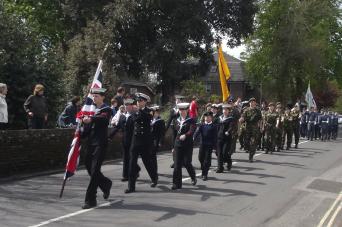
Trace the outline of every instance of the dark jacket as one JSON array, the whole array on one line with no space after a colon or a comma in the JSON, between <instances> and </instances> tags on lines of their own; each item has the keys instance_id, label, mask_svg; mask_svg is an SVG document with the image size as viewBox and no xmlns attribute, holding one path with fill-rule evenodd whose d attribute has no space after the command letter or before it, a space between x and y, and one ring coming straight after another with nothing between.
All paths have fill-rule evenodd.
<instances>
[{"instance_id":1,"label":"dark jacket","mask_svg":"<svg viewBox=\"0 0 342 227\"><path fill-rule=\"evenodd\" d=\"M124 100L123 96L117 95L113 98L117 101L117 105L115 109L117 112L119 108L119 107L123 105L124 104Z\"/></svg>"},{"instance_id":2,"label":"dark jacket","mask_svg":"<svg viewBox=\"0 0 342 227\"><path fill-rule=\"evenodd\" d=\"M82 138L88 137L88 144L91 145L107 145L107 141L108 141L107 137L109 121L111 116L111 112L112 112L111 108L105 104L100 108L97 108L94 115L90 117L92 120L90 124L85 124L84 126L84 130L82 134Z\"/></svg>"},{"instance_id":3,"label":"dark jacket","mask_svg":"<svg viewBox=\"0 0 342 227\"><path fill-rule=\"evenodd\" d=\"M194 135L194 140L196 139L199 134L201 137L201 144L211 146L215 146L217 138L217 124L216 126L213 122L209 124L203 123L198 127Z\"/></svg>"},{"instance_id":4,"label":"dark jacket","mask_svg":"<svg viewBox=\"0 0 342 227\"><path fill-rule=\"evenodd\" d=\"M44 116L48 114L47 100L44 96L36 95L30 95L27 99L24 104L24 109L26 113L32 112L33 113L35 117L46 117Z\"/></svg>"},{"instance_id":5,"label":"dark jacket","mask_svg":"<svg viewBox=\"0 0 342 227\"><path fill-rule=\"evenodd\" d=\"M161 141L164 136L165 132L165 121L159 117L157 118L152 120L151 127L152 125L152 133L153 145L158 147Z\"/></svg>"},{"instance_id":6,"label":"dark jacket","mask_svg":"<svg viewBox=\"0 0 342 227\"><path fill-rule=\"evenodd\" d=\"M151 110L146 107L142 110L140 110L133 114L132 116L134 124L134 129L132 142L132 146L150 145L152 141L151 132L151 123L152 115L150 114Z\"/></svg>"},{"instance_id":7,"label":"dark jacket","mask_svg":"<svg viewBox=\"0 0 342 227\"><path fill-rule=\"evenodd\" d=\"M59 117L59 126L64 127L70 125L70 124L75 125L76 125L76 117L78 110L77 106L71 103L70 104L66 106L66 107Z\"/></svg>"},{"instance_id":8,"label":"dark jacket","mask_svg":"<svg viewBox=\"0 0 342 227\"><path fill-rule=\"evenodd\" d=\"M195 120L189 117L186 118L182 123L181 118L182 117L179 117L176 122L175 129L177 130L177 134L175 142L175 146L179 146L177 147L184 146L189 146L189 147L193 146L193 135L196 129L196 124ZM186 135L186 139L183 141L180 140L180 136L182 135Z\"/></svg>"},{"instance_id":9,"label":"dark jacket","mask_svg":"<svg viewBox=\"0 0 342 227\"><path fill-rule=\"evenodd\" d=\"M166 129L167 131L170 126L171 126L172 129L175 130L177 118L180 116L179 113L178 109L174 108L173 107L170 111L169 118L167 121L166 125Z\"/></svg>"},{"instance_id":10,"label":"dark jacket","mask_svg":"<svg viewBox=\"0 0 342 227\"><path fill-rule=\"evenodd\" d=\"M218 132L217 139L223 141L221 140L225 140L227 141L231 138L233 129L233 125L234 119L233 117L229 116L226 118L223 117L223 114L220 118L220 122Z\"/></svg>"}]
</instances>

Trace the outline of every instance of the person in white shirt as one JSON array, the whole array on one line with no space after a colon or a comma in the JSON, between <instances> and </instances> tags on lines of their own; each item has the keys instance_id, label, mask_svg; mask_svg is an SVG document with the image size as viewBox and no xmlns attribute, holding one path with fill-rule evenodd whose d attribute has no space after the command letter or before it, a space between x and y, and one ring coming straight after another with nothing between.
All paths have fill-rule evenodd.
<instances>
[{"instance_id":1,"label":"person in white shirt","mask_svg":"<svg viewBox=\"0 0 342 227\"><path fill-rule=\"evenodd\" d=\"M4 130L7 128L8 122L8 109L6 100L7 90L7 85L3 83L0 83L0 130Z\"/></svg>"}]
</instances>

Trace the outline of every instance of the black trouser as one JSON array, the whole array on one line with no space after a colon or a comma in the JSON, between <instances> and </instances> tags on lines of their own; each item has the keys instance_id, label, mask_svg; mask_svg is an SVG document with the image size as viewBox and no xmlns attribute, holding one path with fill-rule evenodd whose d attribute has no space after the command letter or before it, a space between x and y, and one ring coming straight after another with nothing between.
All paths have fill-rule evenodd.
<instances>
[{"instance_id":1,"label":"black trouser","mask_svg":"<svg viewBox=\"0 0 342 227\"><path fill-rule=\"evenodd\" d=\"M151 154L150 147L148 144L143 144L141 145L132 145L130 152L129 173L128 184L128 188L131 190L135 190L135 186L138 173L140 169L141 168L137 165L139 154L141 157L144 165L152 181L156 181L158 178L158 176L155 168L153 167Z\"/></svg>"},{"instance_id":2,"label":"black trouser","mask_svg":"<svg viewBox=\"0 0 342 227\"><path fill-rule=\"evenodd\" d=\"M157 141L153 141L153 145L151 155L152 165L156 172L158 173L157 155L157 153L159 150L159 143Z\"/></svg>"},{"instance_id":3,"label":"black trouser","mask_svg":"<svg viewBox=\"0 0 342 227\"><path fill-rule=\"evenodd\" d=\"M173 184L177 186L175 187L181 188L182 186L182 167L184 166L192 179L196 178L195 170L192 164L191 159L193 151L193 146L191 145L187 145L189 146L175 146L174 149L174 156L175 158L174 163L173 180Z\"/></svg>"},{"instance_id":4,"label":"black trouser","mask_svg":"<svg viewBox=\"0 0 342 227\"><path fill-rule=\"evenodd\" d=\"M230 150L231 144L231 139L227 139L225 140L218 140L217 147L218 155L217 159L218 165L218 170L223 170L223 166L224 162L228 162L226 163L231 166L232 162Z\"/></svg>"},{"instance_id":5,"label":"black trouser","mask_svg":"<svg viewBox=\"0 0 342 227\"><path fill-rule=\"evenodd\" d=\"M294 133L295 145L298 145L300 136L300 126L299 122L295 122L294 124L293 133Z\"/></svg>"},{"instance_id":6,"label":"black trouser","mask_svg":"<svg viewBox=\"0 0 342 227\"><path fill-rule=\"evenodd\" d=\"M123 168L122 177L126 179L128 179L129 173L129 169L130 153L130 144L123 144Z\"/></svg>"},{"instance_id":7,"label":"black trouser","mask_svg":"<svg viewBox=\"0 0 342 227\"><path fill-rule=\"evenodd\" d=\"M44 127L45 120L44 117L32 116L34 117L29 117L28 120L28 128L31 129L43 129Z\"/></svg>"},{"instance_id":8,"label":"black trouser","mask_svg":"<svg viewBox=\"0 0 342 227\"><path fill-rule=\"evenodd\" d=\"M102 191L106 191L110 185L111 181L107 178L101 173L101 169L102 163L104 159L106 150L106 146L105 145L99 146L101 145L88 145L87 150L85 161L86 168L90 177L90 181L87 190L85 200L85 202L89 202L92 203L96 201L96 195L98 186Z\"/></svg>"},{"instance_id":9,"label":"black trouser","mask_svg":"<svg viewBox=\"0 0 342 227\"><path fill-rule=\"evenodd\" d=\"M176 141L177 133L178 133L177 130L172 129L172 149L174 149L175 141ZM172 153L173 157L173 161L174 163L175 157L174 152Z\"/></svg>"},{"instance_id":10,"label":"black trouser","mask_svg":"<svg viewBox=\"0 0 342 227\"><path fill-rule=\"evenodd\" d=\"M310 122L308 123L307 138L309 140L313 140L315 131L315 126L314 122Z\"/></svg>"},{"instance_id":11,"label":"black trouser","mask_svg":"<svg viewBox=\"0 0 342 227\"><path fill-rule=\"evenodd\" d=\"M201 144L199 150L198 158L200 162L201 166L202 174L202 176L207 176L208 174L209 169L211 166L211 162L213 147L212 145L207 145Z\"/></svg>"},{"instance_id":12,"label":"black trouser","mask_svg":"<svg viewBox=\"0 0 342 227\"><path fill-rule=\"evenodd\" d=\"M7 129L7 125L9 124L6 123L0 123L0 130L6 130Z\"/></svg>"}]
</instances>

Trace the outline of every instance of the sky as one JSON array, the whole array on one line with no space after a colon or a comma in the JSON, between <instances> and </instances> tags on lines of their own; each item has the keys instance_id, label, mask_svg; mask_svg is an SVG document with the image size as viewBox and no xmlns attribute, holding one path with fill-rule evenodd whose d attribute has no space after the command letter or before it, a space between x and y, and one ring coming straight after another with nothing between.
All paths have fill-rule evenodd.
<instances>
[{"instance_id":1,"label":"sky","mask_svg":"<svg viewBox=\"0 0 342 227\"><path fill-rule=\"evenodd\" d=\"M233 48L228 48L226 44L227 44L227 40L225 39L222 40L222 45L223 51L230 55L239 59L240 59L240 53L245 51L245 45L241 45L237 47Z\"/></svg>"}]
</instances>

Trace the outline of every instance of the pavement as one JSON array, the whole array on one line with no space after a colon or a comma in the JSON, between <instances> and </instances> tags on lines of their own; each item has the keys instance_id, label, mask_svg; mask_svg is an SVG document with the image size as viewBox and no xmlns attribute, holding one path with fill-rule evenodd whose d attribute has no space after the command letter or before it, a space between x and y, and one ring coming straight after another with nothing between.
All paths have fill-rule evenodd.
<instances>
[{"instance_id":1,"label":"pavement","mask_svg":"<svg viewBox=\"0 0 342 227\"><path fill-rule=\"evenodd\" d=\"M319 227L342 226L342 137L335 141L326 142L301 140L299 148L270 154L256 153L255 163L249 163L247 153L239 150L233 155L233 167L230 172L226 171L220 174L215 174L216 158L214 154L208 181L202 181L199 177L197 186L192 186L187 172L183 168L183 190L170 191L172 179L172 170L169 166L173 156L168 152L158 154L159 182L157 188L150 188L150 180L141 162L142 170L136 186L137 192L132 194L123 194L128 184L120 181L122 165L121 159L105 165L101 168L104 174L114 181L110 197L107 201L102 198L102 192L98 191L98 207L87 210L81 209L89 179L85 171L81 170L67 182L63 198L58 199L59 191L61 186L63 174L53 174L15 181L0 183L0 227L11 226L68 226L97 227L118 226L128 227L173 226L241 226L245 227L254 226L298 227L315 226ZM199 176L198 148L194 149L193 163Z\"/></svg>"}]
</instances>

